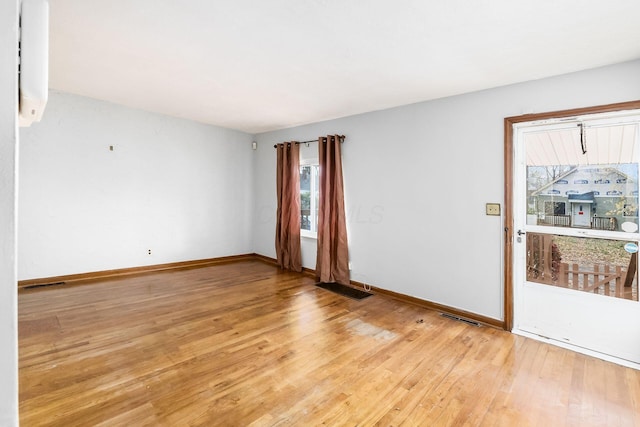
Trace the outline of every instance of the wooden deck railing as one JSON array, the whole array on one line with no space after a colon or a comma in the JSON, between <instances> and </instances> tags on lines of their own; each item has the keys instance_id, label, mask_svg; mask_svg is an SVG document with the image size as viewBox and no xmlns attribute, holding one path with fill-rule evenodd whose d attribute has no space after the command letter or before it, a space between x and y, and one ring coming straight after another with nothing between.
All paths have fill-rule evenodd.
<instances>
[{"instance_id":1,"label":"wooden deck railing","mask_svg":"<svg viewBox=\"0 0 640 427\"><path fill-rule=\"evenodd\" d=\"M615 231L617 228L617 222L616 218L612 217L591 217L591 229L606 230Z\"/></svg>"},{"instance_id":2,"label":"wooden deck railing","mask_svg":"<svg viewBox=\"0 0 640 427\"><path fill-rule=\"evenodd\" d=\"M527 280L534 282L571 289L638 301L637 288L635 281L635 264L630 263L628 268L604 264L582 265L575 263L561 263L561 255L553 240L553 235L533 233L527 233ZM632 262L636 258L632 256Z\"/></svg>"},{"instance_id":3,"label":"wooden deck railing","mask_svg":"<svg viewBox=\"0 0 640 427\"><path fill-rule=\"evenodd\" d=\"M614 266L594 264L593 269L575 264L571 264L561 263L556 285L562 287L588 292L596 293L623 298L625 294L625 288L626 270L620 266Z\"/></svg>"},{"instance_id":4,"label":"wooden deck railing","mask_svg":"<svg viewBox=\"0 0 640 427\"><path fill-rule=\"evenodd\" d=\"M301 228L304 229L309 229L310 225L310 209L301 209Z\"/></svg>"},{"instance_id":5,"label":"wooden deck railing","mask_svg":"<svg viewBox=\"0 0 640 427\"><path fill-rule=\"evenodd\" d=\"M543 217L538 217L538 225L546 225L564 227L571 227L571 219L570 215L546 215Z\"/></svg>"},{"instance_id":6,"label":"wooden deck railing","mask_svg":"<svg viewBox=\"0 0 640 427\"><path fill-rule=\"evenodd\" d=\"M536 220L538 225L544 225L560 227L572 227L571 216L569 215L544 215L544 217L540 217ZM615 231L617 228L617 219L614 217L591 217L590 229Z\"/></svg>"}]
</instances>

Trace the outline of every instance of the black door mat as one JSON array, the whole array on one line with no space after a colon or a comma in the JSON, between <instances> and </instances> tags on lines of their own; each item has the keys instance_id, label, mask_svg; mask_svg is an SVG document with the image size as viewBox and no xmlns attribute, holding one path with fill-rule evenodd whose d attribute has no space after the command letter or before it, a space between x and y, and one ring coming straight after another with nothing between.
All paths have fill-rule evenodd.
<instances>
[{"instance_id":1,"label":"black door mat","mask_svg":"<svg viewBox=\"0 0 640 427\"><path fill-rule=\"evenodd\" d=\"M339 294L347 297L359 300L366 298L374 294L367 292L344 285L336 283L317 283L316 286L320 287Z\"/></svg>"}]
</instances>

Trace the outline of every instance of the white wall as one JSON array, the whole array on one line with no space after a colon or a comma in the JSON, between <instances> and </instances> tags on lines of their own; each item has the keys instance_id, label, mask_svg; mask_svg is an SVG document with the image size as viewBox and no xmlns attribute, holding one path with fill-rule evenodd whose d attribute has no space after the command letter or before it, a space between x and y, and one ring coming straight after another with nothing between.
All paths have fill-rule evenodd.
<instances>
[{"instance_id":1,"label":"white wall","mask_svg":"<svg viewBox=\"0 0 640 427\"><path fill-rule=\"evenodd\" d=\"M503 156L503 119L510 116L606 104L640 99L640 60L627 63L381 111L257 135L259 147L255 160L255 185L254 251L274 258L275 196L275 150L271 147L276 142L314 139L321 135L339 133L347 136L343 149L343 159L352 279L390 290L497 319L503 319L503 218L485 216L485 202L504 202ZM303 266L315 269L315 240L303 239Z\"/></svg>"},{"instance_id":2,"label":"white wall","mask_svg":"<svg viewBox=\"0 0 640 427\"><path fill-rule=\"evenodd\" d=\"M18 425L18 360L17 337L17 297L16 274L16 195L17 165L16 161L18 140L17 121L17 62L18 30L18 0L0 1L0 349L0 426L11 426Z\"/></svg>"},{"instance_id":3,"label":"white wall","mask_svg":"<svg viewBox=\"0 0 640 427\"><path fill-rule=\"evenodd\" d=\"M252 252L252 138L249 134L131 109L83 97L51 91L43 121L21 131L18 267L19 280L241 254Z\"/></svg>"}]
</instances>

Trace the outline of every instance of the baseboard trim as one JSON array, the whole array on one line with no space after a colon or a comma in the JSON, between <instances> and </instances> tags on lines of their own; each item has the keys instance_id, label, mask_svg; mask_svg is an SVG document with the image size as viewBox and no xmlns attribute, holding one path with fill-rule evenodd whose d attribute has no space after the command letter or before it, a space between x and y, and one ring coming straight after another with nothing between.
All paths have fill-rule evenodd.
<instances>
[{"instance_id":1,"label":"baseboard trim","mask_svg":"<svg viewBox=\"0 0 640 427\"><path fill-rule=\"evenodd\" d=\"M475 321L486 326L506 330L505 322L500 320L459 309L445 305L414 297L377 287L371 285L371 290L376 293L382 294L401 301L436 311L456 316L465 319Z\"/></svg>"},{"instance_id":2,"label":"baseboard trim","mask_svg":"<svg viewBox=\"0 0 640 427\"><path fill-rule=\"evenodd\" d=\"M257 259L266 263L277 266L277 260L273 258L263 255L255 253L252 255Z\"/></svg>"},{"instance_id":3,"label":"baseboard trim","mask_svg":"<svg viewBox=\"0 0 640 427\"><path fill-rule=\"evenodd\" d=\"M119 277L133 275L172 270L188 269L241 261L252 260L256 259L256 254L244 254L238 255L196 260L169 263L100 271L50 277L22 280L18 282L18 289L23 289L30 286L44 285L51 283L75 283L93 281Z\"/></svg>"},{"instance_id":4,"label":"baseboard trim","mask_svg":"<svg viewBox=\"0 0 640 427\"><path fill-rule=\"evenodd\" d=\"M24 280L18 282L18 288L22 289L33 286L62 283L73 284L140 274L172 270L188 269L249 260L258 260L277 267L277 260L260 254L252 253L231 256L161 264L127 268L58 276ZM356 288L365 288L375 293L428 309L449 314L480 323L484 325L501 329L505 329L506 325L504 321L499 320L429 301L399 293L378 287L351 280L350 284ZM315 269L303 268L302 274L312 277L316 276Z\"/></svg>"},{"instance_id":5,"label":"baseboard trim","mask_svg":"<svg viewBox=\"0 0 640 427\"><path fill-rule=\"evenodd\" d=\"M419 306L428 309L452 315L477 322L486 326L506 330L506 326L505 322L500 320L459 309L441 304L399 293L382 288L352 280L349 282L353 287L365 289L369 291L411 304ZM260 254L254 254L256 258L272 265L277 265L277 260ZM303 268L302 274L310 275L315 277L315 269Z\"/></svg>"},{"instance_id":6,"label":"baseboard trim","mask_svg":"<svg viewBox=\"0 0 640 427\"><path fill-rule=\"evenodd\" d=\"M263 255L255 253L252 255L257 259L271 265L278 266L278 263L276 259ZM316 270L303 267L301 273L306 275L309 276L315 277L315 271Z\"/></svg>"}]
</instances>

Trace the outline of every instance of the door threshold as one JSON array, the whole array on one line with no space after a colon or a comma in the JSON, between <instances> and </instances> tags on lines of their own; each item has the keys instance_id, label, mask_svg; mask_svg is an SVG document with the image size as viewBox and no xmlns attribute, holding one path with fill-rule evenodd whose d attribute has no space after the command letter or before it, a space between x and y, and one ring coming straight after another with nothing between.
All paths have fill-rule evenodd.
<instances>
[{"instance_id":1,"label":"door threshold","mask_svg":"<svg viewBox=\"0 0 640 427\"><path fill-rule=\"evenodd\" d=\"M599 352L582 347L558 340L541 336L533 333L514 328L511 333L528 338L566 349L589 356L630 368L640 370L640 363L638 363Z\"/></svg>"}]
</instances>

